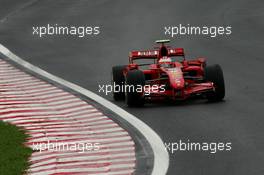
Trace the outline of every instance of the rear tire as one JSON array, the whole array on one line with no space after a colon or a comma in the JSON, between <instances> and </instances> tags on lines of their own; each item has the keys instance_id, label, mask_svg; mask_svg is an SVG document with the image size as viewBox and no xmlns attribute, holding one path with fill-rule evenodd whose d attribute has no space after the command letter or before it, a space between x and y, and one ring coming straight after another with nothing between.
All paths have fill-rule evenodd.
<instances>
[{"instance_id":1,"label":"rear tire","mask_svg":"<svg viewBox=\"0 0 264 175\"><path fill-rule=\"evenodd\" d=\"M120 87L124 86L125 82L125 78L123 74L123 70L127 67L124 65L120 65L122 66L116 66L112 67L112 82L113 88L115 88L113 92L113 97L115 101L117 101L124 100L125 98L125 92L121 90L122 88ZM118 85L120 89L117 88ZM114 85L115 83L115 87Z\"/></svg>"},{"instance_id":2,"label":"rear tire","mask_svg":"<svg viewBox=\"0 0 264 175\"><path fill-rule=\"evenodd\" d=\"M209 101L220 101L224 98L225 94L225 86L223 72L220 66L220 65L217 64L215 65L205 67L205 79L206 81L210 81L214 83L215 91L213 92L208 93L206 96Z\"/></svg>"},{"instance_id":3,"label":"rear tire","mask_svg":"<svg viewBox=\"0 0 264 175\"><path fill-rule=\"evenodd\" d=\"M132 70L127 73L126 80L126 86L127 84L126 93L126 102L129 107L133 107L137 106L137 107L145 105L144 104L144 92L145 80L145 76L143 72L139 70ZM137 92L136 90L138 86L141 86L142 92ZM129 87L132 87L133 85L134 89L133 91L129 90Z\"/></svg>"}]
</instances>

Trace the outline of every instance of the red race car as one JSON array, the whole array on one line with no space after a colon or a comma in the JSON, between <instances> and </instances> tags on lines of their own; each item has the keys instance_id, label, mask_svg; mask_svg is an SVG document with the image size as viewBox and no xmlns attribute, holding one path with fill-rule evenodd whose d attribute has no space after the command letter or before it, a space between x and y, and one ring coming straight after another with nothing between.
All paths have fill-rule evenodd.
<instances>
[{"instance_id":1,"label":"red race car","mask_svg":"<svg viewBox=\"0 0 264 175\"><path fill-rule=\"evenodd\" d=\"M172 48L164 44L171 40L159 40L155 42L161 45L153 50L143 51L132 51L129 55L129 65L115 66L112 69L112 76L113 94L114 100L126 100L127 106L142 106L147 101L151 101L168 99L177 100L184 100L193 97L197 97L206 98L210 101L219 101L223 99L225 95L225 89L223 73L221 68L218 64L209 66L207 66L205 58L199 58L192 60L185 60L184 48Z\"/></svg>"}]
</instances>

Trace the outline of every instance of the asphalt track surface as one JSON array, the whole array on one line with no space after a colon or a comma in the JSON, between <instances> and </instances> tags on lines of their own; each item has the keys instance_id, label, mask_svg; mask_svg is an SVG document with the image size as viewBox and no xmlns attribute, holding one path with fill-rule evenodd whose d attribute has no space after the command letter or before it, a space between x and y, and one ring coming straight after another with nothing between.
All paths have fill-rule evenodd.
<instances>
[{"instance_id":1,"label":"asphalt track surface","mask_svg":"<svg viewBox=\"0 0 264 175\"><path fill-rule=\"evenodd\" d=\"M175 105L169 104L153 104L147 105L143 108L128 108L121 102L117 104L146 123L158 133L165 142L177 142L181 140L190 140L194 142L232 142L232 151L213 154L206 152L177 152L171 155L168 174L197 175L197 174L232 175L264 174L263 127L264 123L263 114L264 99L263 54L264 47L263 38L264 20L264 2L260 0L252 0L196 1L192 0L180 1L135 1L119 0L113 1L107 0L87 1L53 0L39 1L11 0L0 0L0 40L3 45L22 58L38 66L47 71L95 92L98 93L98 84L110 84L111 65L126 64L128 52L134 49L147 49L153 47L153 40L165 38L163 26L185 24L199 25L232 25L232 34L229 36L213 38L202 36L184 36L175 38L171 44L185 48L188 58L203 56L208 59L209 64L219 63L223 67L226 84L226 97L224 102L211 104L204 101L193 101ZM32 35L32 26L48 25L48 23L66 25L101 25L101 34L96 37L80 38L69 36L52 36L41 38ZM111 96L100 94L111 101Z\"/></svg>"}]
</instances>

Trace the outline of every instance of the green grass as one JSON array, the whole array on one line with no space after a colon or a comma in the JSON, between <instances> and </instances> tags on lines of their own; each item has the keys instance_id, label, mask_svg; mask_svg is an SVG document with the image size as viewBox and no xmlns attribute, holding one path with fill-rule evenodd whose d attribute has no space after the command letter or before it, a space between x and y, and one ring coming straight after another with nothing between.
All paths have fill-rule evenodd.
<instances>
[{"instance_id":1,"label":"green grass","mask_svg":"<svg viewBox=\"0 0 264 175\"><path fill-rule=\"evenodd\" d=\"M32 149L23 145L25 141L28 136L24 133L24 131L13 125L0 121L0 174L7 175L17 175L24 174L25 170L27 169L29 165L27 161L32 152Z\"/></svg>"}]
</instances>

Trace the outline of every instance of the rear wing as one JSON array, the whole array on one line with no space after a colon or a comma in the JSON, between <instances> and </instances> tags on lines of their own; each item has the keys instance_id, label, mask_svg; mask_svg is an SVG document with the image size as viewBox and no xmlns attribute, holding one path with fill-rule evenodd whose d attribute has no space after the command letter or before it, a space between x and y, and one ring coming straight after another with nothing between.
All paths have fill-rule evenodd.
<instances>
[{"instance_id":1,"label":"rear wing","mask_svg":"<svg viewBox=\"0 0 264 175\"><path fill-rule=\"evenodd\" d=\"M162 57L163 56L165 55L161 55L160 50L149 50L147 51L133 51L129 53L129 60L132 64L133 60L140 59L158 59ZM184 50L183 48L167 48L167 53L166 55L170 57L175 56L181 56L185 57Z\"/></svg>"},{"instance_id":2,"label":"rear wing","mask_svg":"<svg viewBox=\"0 0 264 175\"><path fill-rule=\"evenodd\" d=\"M169 51L168 56L181 56L185 57L184 49L182 48L176 48L172 49L168 49L168 53Z\"/></svg>"},{"instance_id":3,"label":"rear wing","mask_svg":"<svg viewBox=\"0 0 264 175\"><path fill-rule=\"evenodd\" d=\"M151 50L147 51L133 51L129 53L129 57L134 60L135 59L149 58L153 59L154 58L158 58L159 52L158 50Z\"/></svg>"}]
</instances>

